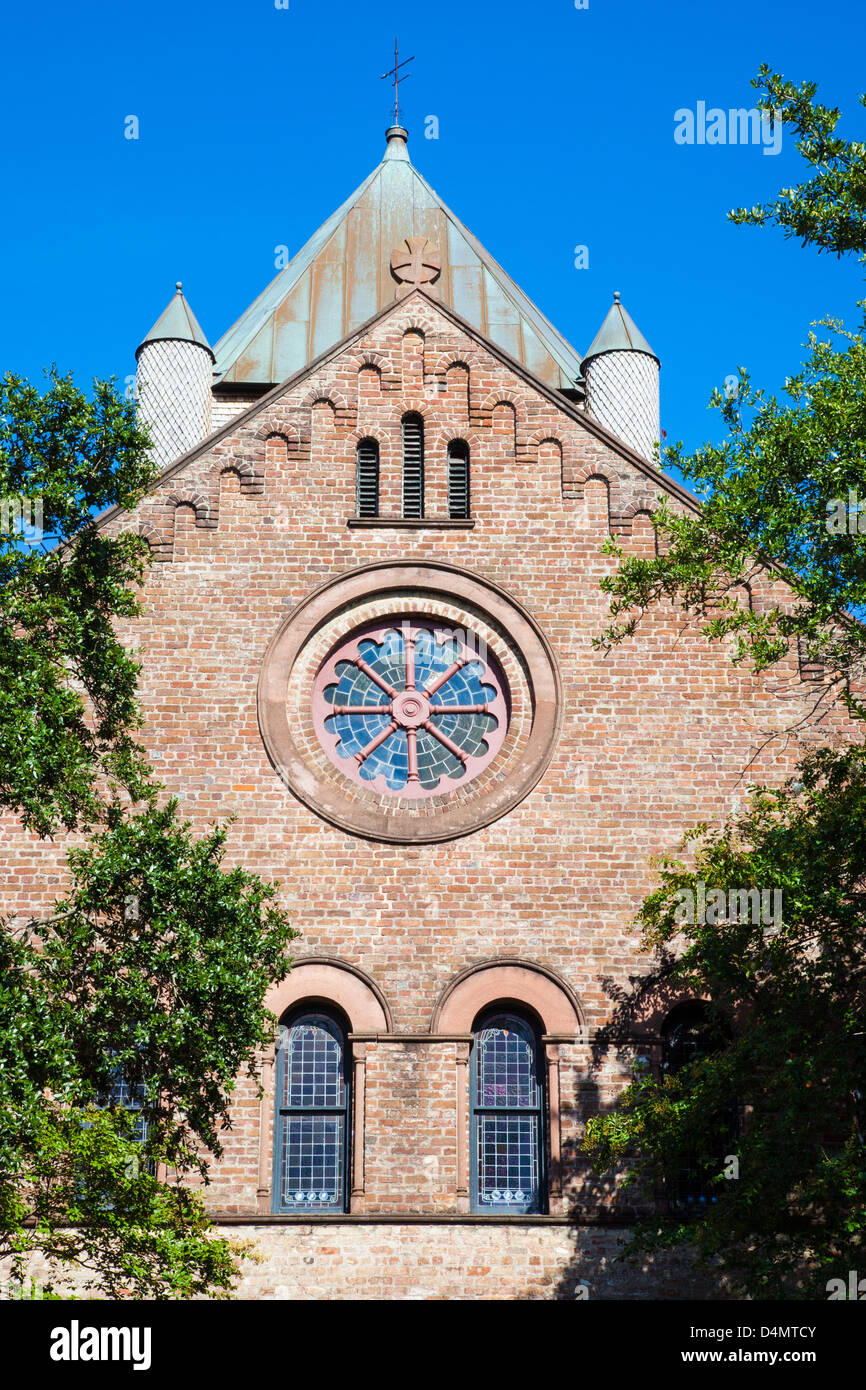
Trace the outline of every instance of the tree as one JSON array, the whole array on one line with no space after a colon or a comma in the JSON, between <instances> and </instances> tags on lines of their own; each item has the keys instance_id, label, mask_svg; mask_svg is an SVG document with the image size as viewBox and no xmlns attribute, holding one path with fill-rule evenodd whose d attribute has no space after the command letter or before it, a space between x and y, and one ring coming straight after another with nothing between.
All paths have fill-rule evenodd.
<instances>
[{"instance_id":1,"label":"tree","mask_svg":"<svg viewBox=\"0 0 866 1390\"><path fill-rule=\"evenodd\" d=\"M113 620L134 616L138 610L135 588L144 575L148 543L130 531L111 538L92 524L92 511L116 504L131 506L154 476L146 434L137 427L132 403L120 398L110 382L96 383L91 401L66 378L52 371L44 395L24 379L8 374L0 380L0 495L5 501L0 537L0 804L18 813L24 825L43 836L100 820L106 803L99 782L139 799L148 796L148 765L132 734L140 719L135 695L138 667L114 634ZM33 537L22 536L11 520L29 521Z\"/></svg>"},{"instance_id":2,"label":"tree","mask_svg":"<svg viewBox=\"0 0 866 1390\"><path fill-rule=\"evenodd\" d=\"M620 563L601 583L611 600L611 624L597 642L604 649L629 639L647 610L664 599L681 604L711 641L732 638L732 659L765 671L794 650L824 668L823 708L843 704L851 717L848 741L808 752L783 788L754 787L748 809L723 827L695 826L685 839L695 850L692 864L669 857L660 862L660 886L638 913L646 947L656 953L656 969L619 1008L611 1036L621 1036L641 999L662 982L710 999L710 1017L729 1040L665 1078L639 1069L616 1110L590 1120L584 1149L602 1171L625 1166L625 1185L671 1191L684 1153L711 1174L715 1197L690 1221L671 1209L637 1228L635 1249L689 1243L742 1294L825 1297L828 1271L845 1274L862 1257L866 1207L865 1054L862 1024L866 970L863 885L866 878L866 746L858 732L866 711L860 694L866 650L866 525L861 534L857 498L866 485L866 339L827 319L823 337L810 333L806 364L785 384L786 402L752 389L745 370L737 394L710 402L721 410L728 438L688 456L678 444L666 454L704 494L701 514L677 514L663 502L654 518L661 543L656 557L627 557L611 542L605 547ZM866 146L834 137L839 114L814 104L815 84L796 87L763 66L756 80L764 109L781 109L814 176L762 208L728 214L736 223L774 223L821 251L866 253ZM740 605L731 591L767 569L786 580L789 598L762 612ZM772 927L731 907L731 892L772 889L782 893L782 919ZM735 1104L742 1117L735 1165L726 1163L724 1118ZM702 916L687 909L714 889L725 908Z\"/></svg>"},{"instance_id":3,"label":"tree","mask_svg":"<svg viewBox=\"0 0 866 1390\"><path fill-rule=\"evenodd\" d=\"M270 983L285 976L293 930L274 900L278 889L239 868L221 869L227 831L222 828L195 842L172 802L129 817L113 808L107 829L69 854L73 886L50 920L31 923L23 936L3 935L4 983L0 997L4 1053L0 1084L0 1253L16 1253L19 1275L31 1250L92 1271L94 1284L106 1295L179 1296L229 1289L236 1270L227 1242L210 1239L200 1195L179 1180L190 1173L206 1181L210 1156L219 1158L236 1077L244 1068L255 1078L255 1052L272 1041L274 1021L262 1002Z\"/></svg>"},{"instance_id":4,"label":"tree","mask_svg":"<svg viewBox=\"0 0 866 1390\"><path fill-rule=\"evenodd\" d=\"M86 1271L91 1288L112 1296L169 1297L229 1293L238 1269L230 1242L213 1238L198 1184L207 1183L210 1159L219 1155L238 1073L255 1076L258 1051L272 1041L274 1020L263 1005L267 989L289 969L288 948L294 933L272 886L240 868L224 870L225 826L196 841L172 799L165 804L135 732L141 726L136 662L115 635L114 620L138 614L136 588L146 571L147 543L129 532L110 538L93 522L92 511L115 504L131 508L153 476L147 437L111 383L96 383L92 400L53 372L45 395L15 376L0 381L0 491L7 498L0 547L0 805L40 837L73 830L90 835L68 851L70 888L48 919L23 923L0 917L0 1256L11 1256L13 1277L22 1281L33 1254ZM29 522L28 530L8 525L13 517Z\"/></svg>"}]
</instances>

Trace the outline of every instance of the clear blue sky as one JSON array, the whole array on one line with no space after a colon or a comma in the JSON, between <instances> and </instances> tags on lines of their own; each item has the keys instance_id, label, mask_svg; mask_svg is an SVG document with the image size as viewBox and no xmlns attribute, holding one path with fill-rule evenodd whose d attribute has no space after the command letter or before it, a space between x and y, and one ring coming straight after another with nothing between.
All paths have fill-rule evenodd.
<instances>
[{"instance_id":1,"label":"clear blue sky","mask_svg":"<svg viewBox=\"0 0 866 1390\"><path fill-rule=\"evenodd\" d=\"M390 93L378 75L391 65L395 31L405 55L417 55L402 98L413 160L438 192L580 351L587 349L616 290L662 360L662 424L693 447L719 427L705 408L710 389L743 362L757 381L776 388L797 366L810 321L827 313L855 319L861 268L800 248L774 231L733 228L724 217L730 206L764 200L800 176L801 163L791 146L772 158L755 146L678 146L673 139L676 108L752 106L750 79L764 60L792 79L817 79L820 99L843 110L842 132L864 139L866 116L855 97L866 85L864 0L728 0L719 6L699 0L593 0L581 11L570 0L443 0L436 4L292 0L285 11L269 0L62 4L7 7L1 92L4 207L2 220L0 366L36 378L51 360L79 381L134 372L134 350L181 280L205 332L213 343L274 275L274 247L286 243L292 254L380 161ZM574 246L589 247L589 270L574 269ZM438 115L440 139L424 139L424 118ZM124 117L140 120L140 140L124 139Z\"/></svg>"}]
</instances>

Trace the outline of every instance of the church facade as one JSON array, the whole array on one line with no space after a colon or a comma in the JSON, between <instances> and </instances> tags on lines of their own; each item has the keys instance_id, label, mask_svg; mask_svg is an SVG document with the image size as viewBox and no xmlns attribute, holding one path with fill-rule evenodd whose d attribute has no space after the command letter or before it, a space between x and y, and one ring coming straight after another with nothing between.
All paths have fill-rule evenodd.
<instances>
[{"instance_id":1,"label":"church facade","mask_svg":"<svg viewBox=\"0 0 866 1390\"><path fill-rule=\"evenodd\" d=\"M145 741L158 776L199 830L234 813L227 858L276 881L300 935L291 972L269 1001L280 1026L262 1063L263 1097L243 1080L207 1199L220 1229L255 1246L239 1290L246 1298L653 1298L692 1295L696 1285L673 1259L632 1268L613 1263L629 1221L581 1158L579 1141L588 1116L614 1103L638 1055L658 1066L675 1020L696 1000L658 998L627 1038L602 1046L616 996L648 970L632 917L653 882L651 862L699 820L729 815L744 792L741 772L762 744L752 777L782 778L795 756L765 734L786 726L808 686L794 669L784 692L735 668L671 607L650 614L632 641L606 656L591 643L606 625L604 537L612 533L630 553L652 553L651 513L661 492L683 509L697 503L650 460L659 432L657 359L617 298L592 348L582 359L427 185L409 159L406 131L390 129L384 161L212 349L180 289L139 350L139 404L165 469L133 513L106 513L102 526L139 529L154 551L140 617L125 635L141 653ZM36 848L19 830L6 866L22 912L41 908L56 895L63 850ZM771 599L767 579L742 601Z\"/></svg>"}]
</instances>

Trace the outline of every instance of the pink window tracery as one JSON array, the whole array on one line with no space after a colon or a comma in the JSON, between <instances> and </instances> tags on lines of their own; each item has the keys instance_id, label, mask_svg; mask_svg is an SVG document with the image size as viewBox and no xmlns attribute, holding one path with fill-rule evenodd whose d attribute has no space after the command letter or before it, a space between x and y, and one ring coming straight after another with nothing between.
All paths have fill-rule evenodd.
<instances>
[{"instance_id":1,"label":"pink window tracery","mask_svg":"<svg viewBox=\"0 0 866 1390\"><path fill-rule=\"evenodd\" d=\"M333 763L350 779L385 794L416 798L442 793L471 780L497 755L507 731L508 713L507 686L499 665L473 632L447 630L429 619L412 617L366 627L342 641L320 669L314 688L313 711L317 735Z\"/></svg>"}]
</instances>

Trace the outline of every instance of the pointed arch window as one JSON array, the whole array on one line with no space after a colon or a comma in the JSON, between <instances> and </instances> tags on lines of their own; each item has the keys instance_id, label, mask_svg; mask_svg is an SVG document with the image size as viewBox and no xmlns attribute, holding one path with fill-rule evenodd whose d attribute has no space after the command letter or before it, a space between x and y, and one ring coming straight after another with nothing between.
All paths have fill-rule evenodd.
<instances>
[{"instance_id":1,"label":"pointed arch window","mask_svg":"<svg viewBox=\"0 0 866 1390\"><path fill-rule=\"evenodd\" d=\"M379 444L375 439L367 438L358 443L356 462L356 516L361 517L379 517Z\"/></svg>"},{"instance_id":2,"label":"pointed arch window","mask_svg":"<svg viewBox=\"0 0 866 1390\"><path fill-rule=\"evenodd\" d=\"M512 1014L496 1012L476 1024L471 1061L471 1107L472 1205L475 1212L506 1212L512 1214L542 1212L545 1208L543 1093L538 1064L539 1052L535 1030L526 1020Z\"/></svg>"},{"instance_id":3,"label":"pointed arch window","mask_svg":"<svg viewBox=\"0 0 866 1390\"><path fill-rule=\"evenodd\" d=\"M403 417L402 426L403 483L402 491L403 513L404 518L424 518L424 427L422 417L414 412Z\"/></svg>"},{"instance_id":4,"label":"pointed arch window","mask_svg":"<svg viewBox=\"0 0 866 1390\"><path fill-rule=\"evenodd\" d=\"M448 497L449 517L454 518L468 518L470 514L470 470L468 445L463 440L453 440L448 447Z\"/></svg>"},{"instance_id":5,"label":"pointed arch window","mask_svg":"<svg viewBox=\"0 0 866 1390\"><path fill-rule=\"evenodd\" d=\"M304 1012L280 1028L276 1073L274 1142L274 1211L278 1213L309 1210L337 1212L347 1210L350 1128L350 1089L345 1030L335 1017L319 1012Z\"/></svg>"}]
</instances>

